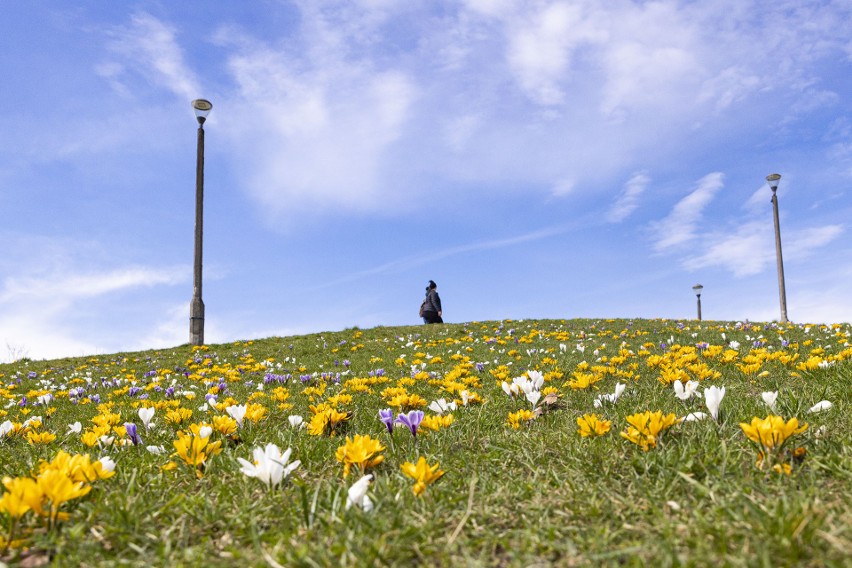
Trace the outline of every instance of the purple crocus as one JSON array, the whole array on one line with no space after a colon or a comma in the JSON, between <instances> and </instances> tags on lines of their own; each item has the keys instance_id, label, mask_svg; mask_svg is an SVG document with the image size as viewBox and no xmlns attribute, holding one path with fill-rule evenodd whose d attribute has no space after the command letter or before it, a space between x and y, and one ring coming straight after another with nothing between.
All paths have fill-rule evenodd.
<instances>
[{"instance_id":1,"label":"purple crocus","mask_svg":"<svg viewBox=\"0 0 852 568\"><path fill-rule=\"evenodd\" d=\"M396 422L401 423L408 427L414 437L416 438L417 430L424 417L424 412L419 410L412 410L407 414L399 414L395 421Z\"/></svg>"},{"instance_id":2,"label":"purple crocus","mask_svg":"<svg viewBox=\"0 0 852 568\"><path fill-rule=\"evenodd\" d=\"M392 434L394 421L393 410L389 408L387 409L379 410L379 417L381 421L385 424L390 434Z\"/></svg>"},{"instance_id":3,"label":"purple crocus","mask_svg":"<svg viewBox=\"0 0 852 568\"><path fill-rule=\"evenodd\" d=\"M139 445L141 442L141 438L138 434L137 430L137 426L133 423L125 423L124 426L128 437L134 445Z\"/></svg>"}]
</instances>

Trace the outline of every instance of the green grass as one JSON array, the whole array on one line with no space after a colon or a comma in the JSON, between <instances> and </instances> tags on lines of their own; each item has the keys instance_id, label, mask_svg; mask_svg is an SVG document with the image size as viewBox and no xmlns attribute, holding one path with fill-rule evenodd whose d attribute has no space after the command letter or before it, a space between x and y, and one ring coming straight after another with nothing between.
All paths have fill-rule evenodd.
<instances>
[{"instance_id":1,"label":"green grass","mask_svg":"<svg viewBox=\"0 0 852 568\"><path fill-rule=\"evenodd\" d=\"M193 352L189 346L146 352L0 365L0 421L22 422L35 414L45 417L43 428L58 436L48 445L32 445L21 435L0 438L0 476L28 476L60 451L110 456L117 464L114 478L94 482L91 493L62 507L71 517L50 530L31 512L21 520L26 546L9 549L0 560L10 565L50 562L58 566L345 566L427 564L441 566L852 566L852 448L850 326L786 326L662 320L530 320L356 330L216 345L199 354L213 364L192 368ZM145 373L160 369L163 388L173 381L197 397L179 404L193 410L192 423L211 419L198 409L209 389L229 370L244 368L228 385L231 398L244 405L267 373L254 364L268 359L275 375L293 375L286 386L292 408L282 409L269 396L278 384L268 384L254 400L270 412L261 422L244 424L237 441L224 440L224 452L210 459L200 480L185 467L163 472L168 455L155 456L141 447L87 448L67 427L78 420L86 428L99 412L97 404L71 404L67 389L107 379L111 385L87 389L87 397L96 394L126 421L138 424L145 444L162 445L171 453L177 428L164 422L164 410L156 410L156 430L144 433L134 408L142 401L119 390L132 385L142 387L149 403L166 399ZM719 418L673 426L647 453L619 435L631 413L659 410L679 416L705 409L701 400L679 401L649 361L675 344L725 346L739 341L738 357L730 362L697 353L696 360L720 376L702 381L700 391L712 384L726 387ZM468 370L469 385L485 402L456 409L451 427L413 437L399 424L391 439L376 413L387 405L380 392L413 375L410 365L418 352L443 359L433 364L424 356L425 369L438 381L467 359L484 367ZM789 476L756 468L757 451L738 424L769 414L759 394L779 390L776 414L810 424L788 443L808 450ZM335 454L345 435L368 434L388 446L369 492L375 510L345 509L347 490L360 474L344 478ZM319 437L289 427L287 415L312 416L309 407L344 391L347 379L376 375L380 368L388 380L339 408L354 412L342 435ZM507 426L507 414L532 405L506 395L491 372L508 364L510 381L530 368L553 374L545 385L557 388L560 403L517 431ZM236 457L250 459L252 448L271 442L303 462L286 483L272 491L241 473ZM439 463L445 475L416 498L399 466L420 456ZM564 386L582 362L614 369L587 390ZM612 430L600 438L580 438L576 418L594 412L612 422ZM325 394L308 401L300 375L316 375L309 384L322 384L321 373L345 373L339 383L328 380ZM419 379L406 388L429 401L451 396L436 382ZM750 352L758 357L782 353L797 360L764 360L757 372L746 376L740 367ZM595 397L614 391L617 381L628 385L617 403L594 408ZM45 407L31 404L42 388L57 397ZM833 402L832 409L812 415L807 410L822 399ZM824 363L813 369L796 368L812 355ZM0 536L9 519L0 512ZM763 351L752 346L762 337ZM17 405L26 394L28 406Z\"/></svg>"}]
</instances>

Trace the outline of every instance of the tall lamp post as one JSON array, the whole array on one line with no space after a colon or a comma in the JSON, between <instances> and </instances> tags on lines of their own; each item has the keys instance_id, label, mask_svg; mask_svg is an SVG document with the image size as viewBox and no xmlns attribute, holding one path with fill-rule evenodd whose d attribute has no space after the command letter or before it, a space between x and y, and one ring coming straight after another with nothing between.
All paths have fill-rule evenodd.
<instances>
[{"instance_id":1,"label":"tall lamp post","mask_svg":"<svg viewBox=\"0 0 852 568\"><path fill-rule=\"evenodd\" d=\"M190 306L190 345L199 346L204 345L204 304L202 300L202 249L203 227L203 199L204 165L204 132L203 125L212 107L209 101L202 99L191 101L198 121L197 148L195 227L194 242L194 271L193 294Z\"/></svg>"},{"instance_id":2,"label":"tall lamp post","mask_svg":"<svg viewBox=\"0 0 852 568\"><path fill-rule=\"evenodd\" d=\"M692 287L696 295L697 299L697 317L698 321L702 321L701 300L701 291L703 290L703 286L701 284L697 284Z\"/></svg>"},{"instance_id":3,"label":"tall lamp post","mask_svg":"<svg viewBox=\"0 0 852 568\"><path fill-rule=\"evenodd\" d=\"M782 253L780 230L778 207L778 201L776 191L782 175L774 173L767 176L766 180L772 191L772 196L771 201L773 205L777 266L779 288L780 310L780 323L788 323L785 284Z\"/></svg>"}]
</instances>

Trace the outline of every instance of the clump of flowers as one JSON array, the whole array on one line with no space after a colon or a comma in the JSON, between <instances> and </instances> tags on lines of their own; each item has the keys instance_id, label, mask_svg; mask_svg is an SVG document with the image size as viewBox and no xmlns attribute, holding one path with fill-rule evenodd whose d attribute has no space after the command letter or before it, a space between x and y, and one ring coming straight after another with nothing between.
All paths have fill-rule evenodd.
<instances>
[{"instance_id":1,"label":"clump of flowers","mask_svg":"<svg viewBox=\"0 0 852 568\"><path fill-rule=\"evenodd\" d=\"M586 414L581 417L577 418L577 423L579 427L578 433L583 437L589 437L602 436L611 430L611 422L608 420L602 420L595 414Z\"/></svg>"},{"instance_id":2,"label":"clump of flowers","mask_svg":"<svg viewBox=\"0 0 852 568\"><path fill-rule=\"evenodd\" d=\"M754 417L750 424L740 423L740 427L748 438L759 446L758 458L756 465L761 470L768 466L776 472L790 474L792 458L804 455L804 449L800 448L790 451L786 444L787 440L807 429L807 424L799 425L798 419L794 417L787 421L779 416L770 414L765 418Z\"/></svg>"},{"instance_id":3,"label":"clump of flowers","mask_svg":"<svg viewBox=\"0 0 852 568\"><path fill-rule=\"evenodd\" d=\"M416 464L408 462L401 465L402 472L407 476L415 480L415 484L411 489L416 496L420 496L425 490L427 486L431 484L444 475L444 471L439 469L439 463L429 466L425 458L421 456Z\"/></svg>"},{"instance_id":4,"label":"clump of flowers","mask_svg":"<svg viewBox=\"0 0 852 568\"><path fill-rule=\"evenodd\" d=\"M194 469L197 477L201 478L207 463L212 456L217 455L222 452L221 441L210 442L212 431L211 426L201 426L192 424L189 433L182 431L178 432L178 439L173 442L177 455L187 465Z\"/></svg>"},{"instance_id":5,"label":"clump of flowers","mask_svg":"<svg viewBox=\"0 0 852 568\"><path fill-rule=\"evenodd\" d=\"M352 415L352 412L339 412L334 408L326 404L320 404L316 406L312 405L308 408L313 412L313 416L307 428L309 434L317 436L326 435L330 436L335 434L340 426L348 422Z\"/></svg>"},{"instance_id":6,"label":"clump of flowers","mask_svg":"<svg viewBox=\"0 0 852 568\"><path fill-rule=\"evenodd\" d=\"M514 429L520 429L523 424L527 424L536 418L533 411L524 409L522 409L516 412L510 413L509 412L507 421L508 425Z\"/></svg>"},{"instance_id":7,"label":"clump of flowers","mask_svg":"<svg viewBox=\"0 0 852 568\"><path fill-rule=\"evenodd\" d=\"M192 410L187 408L179 407L168 411L165 416L165 420L169 423L175 425L180 425L189 420L192 416Z\"/></svg>"},{"instance_id":8,"label":"clump of flowers","mask_svg":"<svg viewBox=\"0 0 852 568\"><path fill-rule=\"evenodd\" d=\"M33 477L3 478L2 483L5 491L0 498L0 513L6 513L10 518L9 532L3 547L4 551L15 542L13 538L16 525L25 514L31 511L37 515L45 518L49 527L54 526L59 521L68 519L68 513L59 510L66 502L85 496L91 491L91 482L101 479L106 479L114 475L115 462L105 457L92 463L88 454L80 455L71 455L61 450L51 462L43 461L39 464L39 473Z\"/></svg>"},{"instance_id":9,"label":"clump of flowers","mask_svg":"<svg viewBox=\"0 0 852 568\"><path fill-rule=\"evenodd\" d=\"M655 448L663 432L678 422L674 414L663 415L662 411L647 411L642 413L638 413L628 416L626 419L629 424L626 430L620 433L622 437L641 447L645 451Z\"/></svg>"},{"instance_id":10,"label":"clump of flowers","mask_svg":"<svg viewBox=\"0 0 852 568\"><path fill-rule=\"evenodd\" d=\"M367 469L375 467L384 460L384 456L378 453L386 449L378 440L372 438L368 435L363 436L359 435L355 435L351 440L347 435L344 445L338 447L335 457L340 462L344 464L343 476L347 477L353 465L358 467L364 475Z\"/></svg>"},{"instance_id":11,"label":"clump of flowers","mask_svg":"<svg viewBox=\"0 0 852 568\"><path fill-rule=\"evenodd\" d=\"M424 417L420 425L421 430L426 430L437 431L443 428L449 427L454 421L454 417L451 413L447 415L433 415Z\"/></svg>"},{"instance_id":12,"label":"clump of flowers","mask_svg":"<svg viewBox=\"0 0 852 568\"><path fill-rule=\"evenodd\" d=\"M256 478L266 485L267 489L274 489L300 465L300 460L289 463L290 456L292 452L291 447L283 452L274 444L271 443L262 448L258 447L253 450L253 462L240 458L236 458L241 466L241 472L247 476Z\"/></svg>"}]
</instances>

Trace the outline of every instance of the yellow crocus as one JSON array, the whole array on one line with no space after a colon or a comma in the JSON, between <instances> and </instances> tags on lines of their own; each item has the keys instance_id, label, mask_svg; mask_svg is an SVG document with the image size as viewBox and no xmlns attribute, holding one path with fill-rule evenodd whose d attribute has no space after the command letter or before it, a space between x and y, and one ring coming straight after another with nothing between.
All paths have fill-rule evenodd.
<instances>
[{"instance_id":1,"label":"yellow crocus","mask_svg":"<svg viewBox=\"0 0 852 568\"><path fill-rule=\"evenodd\" d=\"M238 428L237 422L229 416L221 415L217 415L212 418L212 429L226 436L236 432Z\"/></svg>"},{"instance_id":2,"label":"yellow crocus","mask_svg":"<svg viewBox=\"0 0 852 568\"><path fill-rule=\"evenodd\" d=\"M749 439L759 444L768 452L781 447L788 438L807 429L807 424L800 426L798 421L795 417L786 422L782 417L770 414L766 418L762 419L754 417L750 424L740 423L740 427Z\"/></svg>"},{"instance_id":3,"label":"yellow crocus","mask_svg":"<svg viewBox=\"0 0 852 568\"><path fill-rule=\"evenodd\" d=\"M251 422L256 423L260 422L268 413L268 409L262 405L255 403L250 403L246 405L246 410L245 419Z\"/></svg>"},{"instance_id":4,"label":"yellow crocus","mask_svg":"<svg viewBox=\"0 0 852 568\"><path fill-rule=\"evenodd\" d=\"M2 482L6 491L0 498L0 512L4 512L14 519L18 519L30 510L40 513L43 495L35 479L28 477L21 477L15 478L5 477Z\"/></svg>"},{"instance_id":5,"label":"yellow crocus","mask_svg":"<svg viewBox=\"0 0 852 568\"><path fill-rule=\"evenodd\" d=\"M513 413L509 413L507 421L508 425L515 429L519 429L522 423L528 423L533 420L535 416L533 412L525 409L522 409L518 411Z\"/></svg>"},{"instance_id":6,"label":"yellow crocus","mask_svg":"<svg viewBox=\"0 0 852 568\"><path fill-rule=\"evenodd\" d=\"M40 432L30 431L27 435L27 439L30 444L35 445L44 445L49 443L56 439L56 435L50 432Z\"/></svg>"},{"instance_id":7,"label":"yellow crocus","mask_svg":"<svg viewBox=\"0 0 852 568\"><path fill-rule=\"evenodd\" d=\"M449 426L454 422L454 418L452 414L444 416L434 415L424 417L419 426L422 431L432 430L433 432Z\"/></svg>"},{"instance_id":8,"label":"yellow crocus","mask_svg":"<svg viewBox=\"0 0 852 568\"><path fill-rule=\"evenodd\" d=\"M39 489L50 503L50 510L49 515L51 519L57 519L64 520L68 516L59 512L59 508L67 501L87 495L91 491L91 486L83 482L75 482L62 471L55 469L48 469L38 475L37 481Z\"/></svg>"},{"instance_id":9,"label":"yellow crocus","mask_svg":"<svg viewBox=\"0 0 852 568\"><path fill-rule=\"evenodd\" d=\"M643 451L647 451L651 448L656 447L658 441L663 432L678 422L674 414L663 415L662 411L647 411L642 413L636 413L625 418L630 425L626 430L620 433L622 437L641 447Z\"/></svg>"},{"instance_id":10,"label":"yellow crocus","mask_svg":"<svg viewBox=\"0 0 852 568\"><path fill-rule=\"evenodd\" d=\"M602 420L595 414L586 414L581 417L577 418L577 423L579 427L578 433L583 437L596 436L602 436L611 430L611 422L607 420Z\"/></svg>"},{"instance_id":11,"label":"yellow crocus","mask_svg":"<svg viewBox=\"0 0 852 568\"><path fill-rule=\"evenodd\" d=\"M408 462L401 465L402 472L416 481L412 489L413 493L418 497L425 491L426 487L444 475L444 471L439 469L439 463L430 466L422 455L416 464Z\"/></svg>"},{"instance_id":12,"label":"yellow crocus","mask_svg":"<svg viewBox=\"0 0 852 568\"><path fill-rule=\"evenodd\" d=\"M198 477L202 477L202 471L205 464L211 456L221 454L221 441L211 442L209 435L204 436L197 433L187 434L184 432L178 432L178 439L173 442L177 455L187 464L195 468Z\"/></svg>"},{"instance_id":13,"label":"yellow crocus","mask_svg":"<svg viewBox=\"0 0 852 568\"><path fill-rule=\"evenodd\" d=\"M344 464L343 476L347 477L353 464L358 466L363 474L368 469L376 466L384 460L384 456L377 454L386 448L377 440L372 438L368 435L363 436L359 435L355 435L351 440L347 435L344 445L338 447L335 457L340 462Z\"/></svg>"},{"instance_id":14,"label":"yellow crocus","mask_svg":"<svg viewBox=\"0 0 852 568\"><path fill-rule=\"evenodd\" d=\"M165 420L172 424L179 425L187 421L191 418L192 414L192 410L183 407L179 407L168 411L165 415Z\"/></svg>"}]
</instances>

